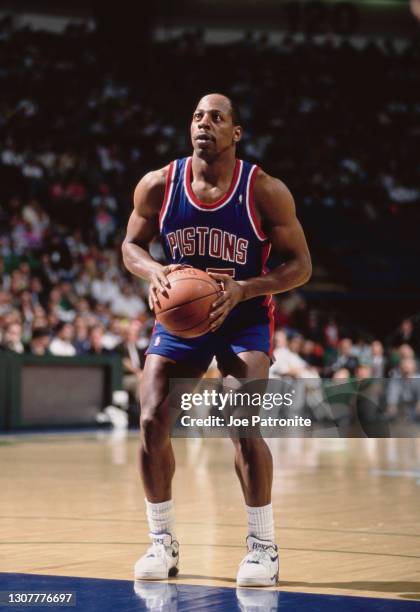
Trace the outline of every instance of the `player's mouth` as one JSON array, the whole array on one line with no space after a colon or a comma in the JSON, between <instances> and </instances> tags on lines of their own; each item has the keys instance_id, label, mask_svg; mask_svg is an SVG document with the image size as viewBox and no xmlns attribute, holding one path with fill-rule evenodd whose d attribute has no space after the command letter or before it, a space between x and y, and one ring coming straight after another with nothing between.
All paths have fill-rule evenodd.
<instances>
[{"instance_id":1,"label":"player's mouth","mask_svg":"<svg viewBox=\"0 0 420 612\"><path fill-rule=\"evenodd\" d=\"M199 133L195 138L196 141L200 143L205 143L214 141L214 138L210 135L206 133Z\"/></svg>"}]
</instances>

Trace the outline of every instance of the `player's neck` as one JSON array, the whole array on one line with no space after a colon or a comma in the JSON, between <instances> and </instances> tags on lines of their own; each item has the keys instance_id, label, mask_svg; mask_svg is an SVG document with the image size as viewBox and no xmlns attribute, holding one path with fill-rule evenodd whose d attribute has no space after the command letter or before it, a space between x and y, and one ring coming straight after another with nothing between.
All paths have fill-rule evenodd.
<instances>
[{"instance_id":1,"label":"player's neck","mask_svg":"<svg viewBox=\"0 0 420 612\"><path fill-rule=\"evenodd\" d=\"M192 173L195 180L203 181L206 183L216 185L221 182L228 181L232 178L236 162L236 158L235 151L229 151L228 154L221 155L216 158L208 160L198 157L194 152L192 158Z\"/></svg>"}]
</instances>

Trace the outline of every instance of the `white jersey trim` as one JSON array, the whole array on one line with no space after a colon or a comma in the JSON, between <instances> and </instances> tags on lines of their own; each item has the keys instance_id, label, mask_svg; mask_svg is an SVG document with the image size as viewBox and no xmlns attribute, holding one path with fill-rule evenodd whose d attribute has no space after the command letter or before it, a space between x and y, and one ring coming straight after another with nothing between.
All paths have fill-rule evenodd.
<instances>
[{"instance_id":1,"label":"white jersey trim","mask_svg":"<svg viewBox=\"0 0 420 612\"><path fill-rule=\"evenodd\" d=\"M183 181L184 191L187 198L191 205L195 207L196 209L207 212L211 212L218 211L229 203L235 195L239 186L242 175L243 165L243 161L239 159L239 169L237 178L231 192L230 196L218 206L212 208L210 204L208 208L204 205L201 206L195 203L190 196L187 185L187 181L189 177L187 177L187 173L189 165L189 160L192 158L188 158L185 164Z\"/></svg>"}]
</instances>

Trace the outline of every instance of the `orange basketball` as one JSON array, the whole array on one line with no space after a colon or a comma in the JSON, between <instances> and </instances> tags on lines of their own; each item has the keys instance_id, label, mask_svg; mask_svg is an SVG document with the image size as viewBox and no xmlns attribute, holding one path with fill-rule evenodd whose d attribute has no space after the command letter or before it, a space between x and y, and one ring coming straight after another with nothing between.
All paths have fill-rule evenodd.
<instances>
[{"instance_id":1,"label":"orange basketball","mask_svg":"<svg viewBox=\"0 0 420 612\"><path fill-rule=\"evenodd\" d=\"M157 294L159 302L154 308L157 320L170 332L180 337L191 338L200 336L208 332L210 322L209 317L212 305L220 292L219 284L205 272L195 268L183 268L169 274L167 278L171 285L166 294L161 292Z\"/></svg>"}]
</instances>

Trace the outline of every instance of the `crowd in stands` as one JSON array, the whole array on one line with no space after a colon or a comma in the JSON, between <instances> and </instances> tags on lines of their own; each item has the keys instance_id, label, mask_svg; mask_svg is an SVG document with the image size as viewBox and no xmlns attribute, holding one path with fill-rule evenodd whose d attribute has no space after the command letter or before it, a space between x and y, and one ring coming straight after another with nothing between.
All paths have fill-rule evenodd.
<instances>
[{"instance_id":1,"label":"crowd in stands","mask_svg":"<svg viewBox=\"0 0 420 612\"><path fill-rule=\"evenodd\" d=\"M221 90L237 98L246 130L239 154L259 163L275 175L284 178L302 208L350 211L367 222L386 216L397 217L403 209L420 204L419 128L420 106L415 92L420 88L420 46L414 42L399 49L389 41L382 44L371 42L360 47L327 39L321 44L285 36L281 44L272 45L267 37L224 45L207 45L201 32L149 45L147 55L138 58L138 70L113 61L112 54L94 34L76 27L61 35L14 28L4 20L0 33L0 347L16 353L66 356L120 352L130 384L139 376L153 319L147 305L147 285L125 272L119 251L132 200L132 191L141 175L189 152L187 124L195 99L211 89ZM351 338L346 325L328 311L321 312L308 305L300 292L291 292L277 302L276 360L272 373L296 378L311 375L340 379L351 377L417 377L418 327L415 319L404 319L395 335L379 339L363 333ZM153 251L158 260L163 254L157 242ZM363 84L368 81L371 87L367 96Z\"/></svg>"}]
</instances>

